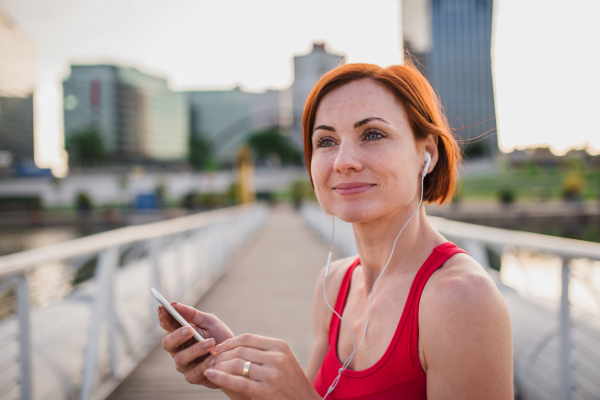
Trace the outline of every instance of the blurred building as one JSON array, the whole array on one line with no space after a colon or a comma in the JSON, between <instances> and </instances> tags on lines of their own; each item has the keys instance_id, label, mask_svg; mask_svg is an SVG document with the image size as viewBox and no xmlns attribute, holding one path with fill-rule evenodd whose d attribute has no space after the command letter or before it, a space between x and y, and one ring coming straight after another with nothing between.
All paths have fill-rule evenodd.
<instances>
[{"instance_id":1,"label":"blurred building","mask_svg":"<svg viewBox=\"0 0 600 400\"><path fill-rule=\"evenodd\" d=\"M169 90L166 79L146 74L131 68L125 68L112 65L72 65L70 75L63 83L64 103L64 122L65 144L75 135L90 129L98 131L103 139L109 162L124 164L157 161L176 161L186 159L188 150L188 108L185 94Z\"/></svg>"},{"instance_id":2,"label":"blurred building","mask_svg":"<svg viewBox=\"0 0 600 400\"><path fill-rule=\"evenodd\" d=\"M491 63L491 48L493 0L402 0L405 43L408 48L418 60L422 71L439 94L449 120L462 140L462 144L470 143L470 149L466 149L467 154L490 156L496 153L498 149L496 130L495 107Z\"/></svg>"},{"instance_id":3,"label":"blurred building","mask_svg":"<svg viewBox=\"0 0 600 400\"><path fill-rule=\"evenodd\" d=\"M35 76L35 52L33 43L27 38L18 32L7 15L0 10L0 169L28 164L33 164L34 154L34 126L33 95Z\"/></svg>"},{"instance_id":4,"label":"blurred building","mask_svg":"<svg viewBox=\"0 0 600 400\"><path fill-rule=\"evenodd\" d=\"M195 137L202 137L208 141L216 156L221 161L232 161L237 149L252 133L279 126L280 100L280 91L270 90L263 93L256 93L244 92L238 87L231 90L223 91L191 91L187 92L190 120L190 136Z\"/></svg>"},{"instance_id":5,"label":"blurred building","mask_svg":"<svg viewBox=\"0 0 600 400\"><path fill-rule=\"evenodd\" d=\"M312 88L322 75L345 62L345 58L343 55L330 53L326 50L324 43L314 43L312 51L308 54L294 57L294 82L291 88L292 96L292 110L293 116L292 135L292 139L298 146L302 147L302 117L305 101Z\"/></svg>"},{"instance_id":6,"label":"blurred building","mask_svg":"<svg viewBox=\"0 0 600 400\"><path fill-rule=\"evenodd\" d=\"M310 54L294 57L294 71L295 77L293 85L284 91L268 90L262 93L245 92L239 88L223 91L187 91L190 117L190 136L195 137L203 137L209 142L218 160L227 163L233 160L236 150L253 133L271 128L277 127L285 134L291 134L292 141L302 148L302 114L305 100L313 86L323 74L344 62L344 56L327 52L324 44L315 43Z\"/></svg>"}]
</instances>

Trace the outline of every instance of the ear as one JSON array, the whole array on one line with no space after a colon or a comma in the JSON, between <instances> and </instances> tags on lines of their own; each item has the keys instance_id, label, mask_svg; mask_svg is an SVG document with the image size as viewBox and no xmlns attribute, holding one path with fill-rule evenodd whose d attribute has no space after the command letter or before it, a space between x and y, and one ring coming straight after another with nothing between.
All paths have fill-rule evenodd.
<instances>
[{"instance_id":1,"label":"ear","mask_svg":"<svg viewBox=\"0 0 600 400\"><path fill-rule=\"evenodd\" d=\"M423 150L427 152L431 155L431 161L427 173L428 175L433 170L436 165L439 158L438 145L438 141L439 137L436 135L430 135L424 140L424 146ZM424 166L424 157L422 166Z\"/></svg>"}]
</instances>

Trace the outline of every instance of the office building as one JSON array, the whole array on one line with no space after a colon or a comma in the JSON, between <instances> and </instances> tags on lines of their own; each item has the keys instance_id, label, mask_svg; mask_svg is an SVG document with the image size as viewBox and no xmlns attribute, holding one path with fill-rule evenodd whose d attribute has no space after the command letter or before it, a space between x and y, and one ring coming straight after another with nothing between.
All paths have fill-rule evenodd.
<instances>
[{"instance_id":1,"label":"office building","mask_svg":"<svg viewBox=\"0 0 600 400\"><path fill-rule=\"evenodd\" d=\"M109 163L133 163L157 161L177 161L186 159L188 150L188 108L185 94L169 90L166 79L149 75L132 68L127 68L111 65L72 65L70 75L63 83L65 144L73 136L90 129L95 129L102 136Z\"/></svg>"},{"instance_id":2,"label":"office building","mask_svg":"<svg viewBox=\"0 0 600 400\"><path fill-rule=\"evenodd\" d=\"M190 116L190 134L194 137L202 137L208 141L218 160L223 163L229 163L234 158L237 148L246 141L251 134L267 129L279 126L280 102L280 91L271 90L261 93L244 92L237 87L231 90L221 91L191 91L187 92Z\"/></svg>"},{"instance_id":3,"label":"office building","mask_svg":"<svg viewBox=\"0 0 600 400\"><path fill-rule=\"evenodd\" d=\"M294 82L291 88L292 96L292 105L293 121L291 138L298 146L302 148L302 117L305 101L312 88L322 75L340 65L344 63L345 59L343 55L330 53L326 49L324 43L314 43L312 51L308 54L294 57Z\"/></svg>"},{"instance_id":4,"label":"office building","mask_svg":"<svg viewBox=\"0 0 600 400\"><path fill-rule=\"evenodd\" d=\"M314 43L312 51L308 54L294 57L294 83L290 88L283 90L268 90L262 93L245 92L239 88L223 91L187 91L190 112L190 134L195 137L202 136L209 142L218 160L222 163L227 163L232 161L236 151L252 133L276 127L284 134L289 135L293 142L302 149L302 114L305 100L313 86L323 74L344 62L344 56L327 52L324 44Z\"/></svg>"},{"instance_id":5,"label":"office building","mask_svg":"<svg viewBox=\"0 0 600 400\"><path fill-rule=\"evenodd\" d=\"M418 60L427 78L439 94L448 118L463 146L469 143L471 151L466 149L467 154L490 156L498 151L493 83L492 79L491 56L492 22L493 0L403 0L403 13L405 44Z\"/></svg>"},{"instance_id":6,"label":"office building","mask_svg":"<svg viewBox=\"0 0 600 400\"><path fill-rule=\"evenodd\" d=\"M34 157L34 116L33 95L35 75L35 51L33 43L17 30L7 15L0 10L0 164L0 168L12 168L24 164L32 164Z\"/></svg>"}]
</instances>

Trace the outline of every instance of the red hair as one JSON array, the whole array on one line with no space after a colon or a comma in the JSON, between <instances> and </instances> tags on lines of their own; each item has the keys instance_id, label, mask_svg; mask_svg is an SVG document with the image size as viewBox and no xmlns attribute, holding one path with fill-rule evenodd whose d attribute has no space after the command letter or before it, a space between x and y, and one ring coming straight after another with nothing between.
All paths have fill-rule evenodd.
<instances>
[{"instance_id":1,"label":"red hair","mask_svg":"<svg viewBox=\"0 0 600 400\"><path fill-rule=\"evenodd\" d=\"M361 79L370 79L383 85L400 100L404 107L410 124L417 141L423 141L430 135L436 135L438 139L438 161L432 172L425 177L423 198L425 202L443 204L452 198L456 181L457 166L461 160L461 153L443 112L440 100L427 80L409 60L405 65L396 65L383 68L376 65L358 63L341 65L322 76L312 89L306 101L303 116L303 137L306 166L312 183L311 167L312 153L312 137L317 109L322 98L331 91L350 82Z\"/></svg>"}]
</instances>

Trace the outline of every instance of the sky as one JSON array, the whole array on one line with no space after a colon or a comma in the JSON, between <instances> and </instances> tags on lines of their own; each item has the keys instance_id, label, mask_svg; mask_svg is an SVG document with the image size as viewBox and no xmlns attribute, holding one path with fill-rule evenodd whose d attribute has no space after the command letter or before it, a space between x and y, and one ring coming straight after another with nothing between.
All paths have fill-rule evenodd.
<instances>
[{"instance_id":1,"label":"sky","mask_svg":"<svg viewBox=\"0 0 600 400\"><path fill-rule=\"evenodd\" d=\"M369 62L384 66L401 62L400 1L396 0L351 1L347 0L260 1L224 0L0 0L0 5L12 18L19 29L33 41L36 47L36 162L41 166L52 166L57 174L65 168L62 131L62 80L69 75L69 65L79 63L115 63L167 78L172 89L229 89L238 85L249 91L287 88L293 81L293 55L309 53L314 41L325 41L330 51L345 54L348 62ZM503 151L535 145L551 145L555 153L562 154L572 147L591 146L594 153L600 152L600 126L593 119L600 107L600 76L598 72L600 27L594 19L600 12L600 0L495 0L493 58L499 143Z\"/></svg>"}]
</instances>

